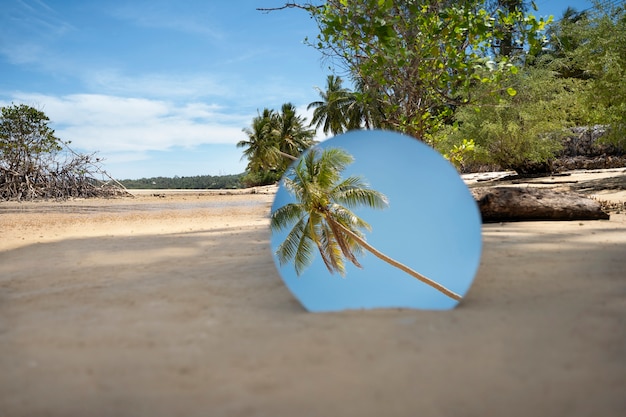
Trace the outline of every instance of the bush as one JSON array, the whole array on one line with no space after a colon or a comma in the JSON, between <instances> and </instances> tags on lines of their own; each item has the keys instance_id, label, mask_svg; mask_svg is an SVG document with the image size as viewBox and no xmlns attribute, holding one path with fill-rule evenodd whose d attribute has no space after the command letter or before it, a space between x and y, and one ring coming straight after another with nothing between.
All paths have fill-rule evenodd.
<instances>
[{"instance_id":1,"label":"bush","mask_svg":"<svg viewBox=\"0 0 626 417\"><path fill-rule=\"evenodd\" d=\"M555 73L544 68L528 67L522 72L510 76L508 89L495 94L484 94L480 85L475 87L474 94L478 97L476 106L459 108L454 115L455 124L446 128L436 137L435 146L443 154L453 154L456 149L462 149L463 143L474 143L474 152L465 152L461 165L496 165L503 169L512 169L520 173L546 172L550 170L550 162L561 147L561 139L565 132L565 128L574 124L575 120L582 119L580 106L576 105L578 90L572 83L583 83L579 80L563 79L555 78Z\"/></svg>"},{"instance_id":2,"label":"bush","mask_svg":"<svg viewBox=\"0 0 626 417\"><path fill-rule=\"evenodd\" d=\"M569 58L578 66L582 68L590 79L590 87L587 91L586 102L590 112L594 116L589 125L598 124L612 127L606 136L606 140L622 149L626 149L626 81L626 47L626 6L617 2L613 5L608 2L596 2L596 11L587 19L575 25L567 26L567 34L577 41L578 47L574 50L569 52Z\"/></svg>"},{"instance_id":3,"label":"bush","mask_svg":"<svg viewBox=\"0 0 626 417\"><path fill-rule=\"evenodd\" d=\"M241 181L245 187L261 186L275 184L280 180L282 174L277 171L257 171L253 172L247 171L241 180Z\"/></svg>"}]
</instances>

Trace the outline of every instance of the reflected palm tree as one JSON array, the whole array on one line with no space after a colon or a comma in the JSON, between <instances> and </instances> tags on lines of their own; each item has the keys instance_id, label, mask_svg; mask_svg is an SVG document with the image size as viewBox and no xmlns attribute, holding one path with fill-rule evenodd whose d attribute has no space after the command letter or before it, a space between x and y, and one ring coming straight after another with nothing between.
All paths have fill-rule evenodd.
<instances>
[{"instance_id":1,"label":"reflected palm tree","mask_svg":"<svg viewBox=\"0 0 626 417\"><path fill-rule=\"evenodd\" d=\"M362 267L356 258L366 250L382 260L398 268L455 300L461 300L460 296L443 286L382 253L367 243L363 232L371 230L370 225L350 211L361 206L377 209L382 209L388 206L386 195L370 188L360 177L341 178L341 172L354 160L351 155L339 148L329 148L322 151L317 148L313 148L295 164L289 170L283 178L285 188L296 197L297 202L287 204L274 211L271 216L271 228L275 231L287 230L291 227L284 242L277 247L276 254L281 265L294 261L295 272L299 275L312 263L317 248L329 272L344 275L346 260L358 267Z\"/></svg>"}]
</instances>

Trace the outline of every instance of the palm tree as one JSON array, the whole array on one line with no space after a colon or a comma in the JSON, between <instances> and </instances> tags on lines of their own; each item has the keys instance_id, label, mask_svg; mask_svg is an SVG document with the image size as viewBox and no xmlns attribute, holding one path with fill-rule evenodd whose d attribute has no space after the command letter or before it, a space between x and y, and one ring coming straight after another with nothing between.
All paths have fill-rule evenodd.
<instances>
[{"instance_id":1,"label":"palm tree","mask_svg":"<svg viewBox=\"0 0 626 417\"><path fill-rule=\"evenodd\" d=\"M273 120L273 126L280 154L283 158L281 163L285 170L290 162L294 160L307 149L313 145L314 130L305 127L306 122L306 118L297 115L295 106L291 103L286 103L282 106L280 114L275 114Z\"/></svg>"},{"instance_id":2,"label":"palm tree","mask_svg":"<svg viewBox=\"0 0 626 417\"><path fill-rule=\"evenodd\" d=\"M378 128L384 128L384 122L385 118L383 109L380 102L380 94L374 90L368 87L363 79L357 78L355 81L355 90L352 94L353 98L350 102L347 109L347 130L351 130L365 128L365 129Z\"/></svg>"},{"instance_id":3,"label":"palm tree","mask_svg":"<svg viewBox=\"0 0 626 417\"><path fill-rule=\"evenodd\" d=\"M349 90L342 86L343 80L339 76L329 75L327 78L326 91L317 88L319 93L321 100L310 103L307 107L307 109L315 108L311 122L311 126L315 125L316 129L322 127L322 131L326 134L330 133L334 135L343 133L348 129L348 125L354 126L354 121L350 123L349 118L348 109L355 100L354 94Z\"/></svg>"},{"instance_id":4,"label":"palm tree","mask_svg":"<svg viewBox=\"0 0 626 417\"><path fill-rule=\"evenodd\" d=\"M382 253L366 242L363 231L371 230L370 225L353 213L350 209L364 206L376 209L382 209L388 206L387 198L381 193L372 189L359 177L341 178L341 172L354 160L351 155L339 148L329 148L322 151L313 147L300 161L291 167L287 175L283 176L284 185L295 197L297 202L287 204L274 211L271 216L271 229L277 231L285 230L291 227L284 242L277 247L276 254L281 265L293 261L297 275L312 263L316 247L330 273L345 274L345 259L356 266L361 267L356 257L366 250L382 260L398 268L455 300L461 300L460 296L441 285Z\"/></svg>"},{"instance_id":5,"label":"palm tree","mask_svg":"<svg viewBox=\"0 0 626 417\"><path fill-rule=\"evenodd\" d=\"M242 158L246 157L249 162L247 168L247 172L262 178L268 178L274 182L283 174L291 161L296 159L300 154L314 143L313 139L315 131L306 127L306 118L297 115L295 107L292 103L287 103L282 106L280 114L267 108L253 119L251 127L243 129L249 139L237 142L237 147L245 148ZM268 176L270 172L274 174Z\"/></svg>"},{"instance_id":6,"label":"palm tree","mask_svg":"<svg viewBox=\"0 0 626 417\"><path fill-rule=\"evenodd\" d=\"M276 169L281 161L275 150L276 148L276 133L274 132L273 121L275 118L275 111L265 108L262 114L258 114L253 120L250 128L244 128L243 131L248 135L248 140L239 141L236 146L244 149L242 158L247 157L249 161L247 171L264 171Z\"/></svg>"}]
</instances>

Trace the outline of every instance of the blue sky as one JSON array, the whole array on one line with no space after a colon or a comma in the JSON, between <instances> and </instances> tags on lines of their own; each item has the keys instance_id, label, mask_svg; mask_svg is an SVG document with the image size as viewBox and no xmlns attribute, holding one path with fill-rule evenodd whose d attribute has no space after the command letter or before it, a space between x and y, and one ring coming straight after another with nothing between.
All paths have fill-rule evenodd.
<instances>
[{"instance_id":1,"label":"blue sky","mask_svg":"<svg viewBox=\"0 0 626 417\"><path fill-rule=\"evenodd\" d=\"M243 171L246 164L235 144L246 137L242 131L259 111L266 107L278 109L284 102L292 102L306 117L306 106L319 98L315 86L323 87L330 71L318 52L304 44L304 38L315 38L316 26L304 11L286 10L267 14L257 11L256 7L276 7L285 3L281 0L239 0L233 1L111 0L105 1L65 0L3 0L0 16L0 105L24 103L43 110L50 118L59 138L71 141L74 149L81 152L97 152L105 161L105 170L118 179L149 177L235 174ZM590 1L564 1L538 0L539 14L560 16L568 4L581 10L592 6Z\"/></svg>"}]
</instances>

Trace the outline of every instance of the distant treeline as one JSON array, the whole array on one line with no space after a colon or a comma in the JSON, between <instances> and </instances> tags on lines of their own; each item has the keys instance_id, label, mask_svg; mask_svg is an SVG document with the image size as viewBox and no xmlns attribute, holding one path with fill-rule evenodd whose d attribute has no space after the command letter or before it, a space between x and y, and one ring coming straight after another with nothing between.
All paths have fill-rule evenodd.
<instances>
[{"instance_id":1,"label":"distant treeline","mask_svg":"<svg viewBox=\"0 0 626 417\"><path fill-rule=\"evenodd\" d=\"M127 179L119 182L128 189L229 189L244 188L241 179L244 174L231 175L215 176L205 175L185 177L174 176L173 178L161 177L144 178L135 180Z\"/></svg>"}]
</instances>

